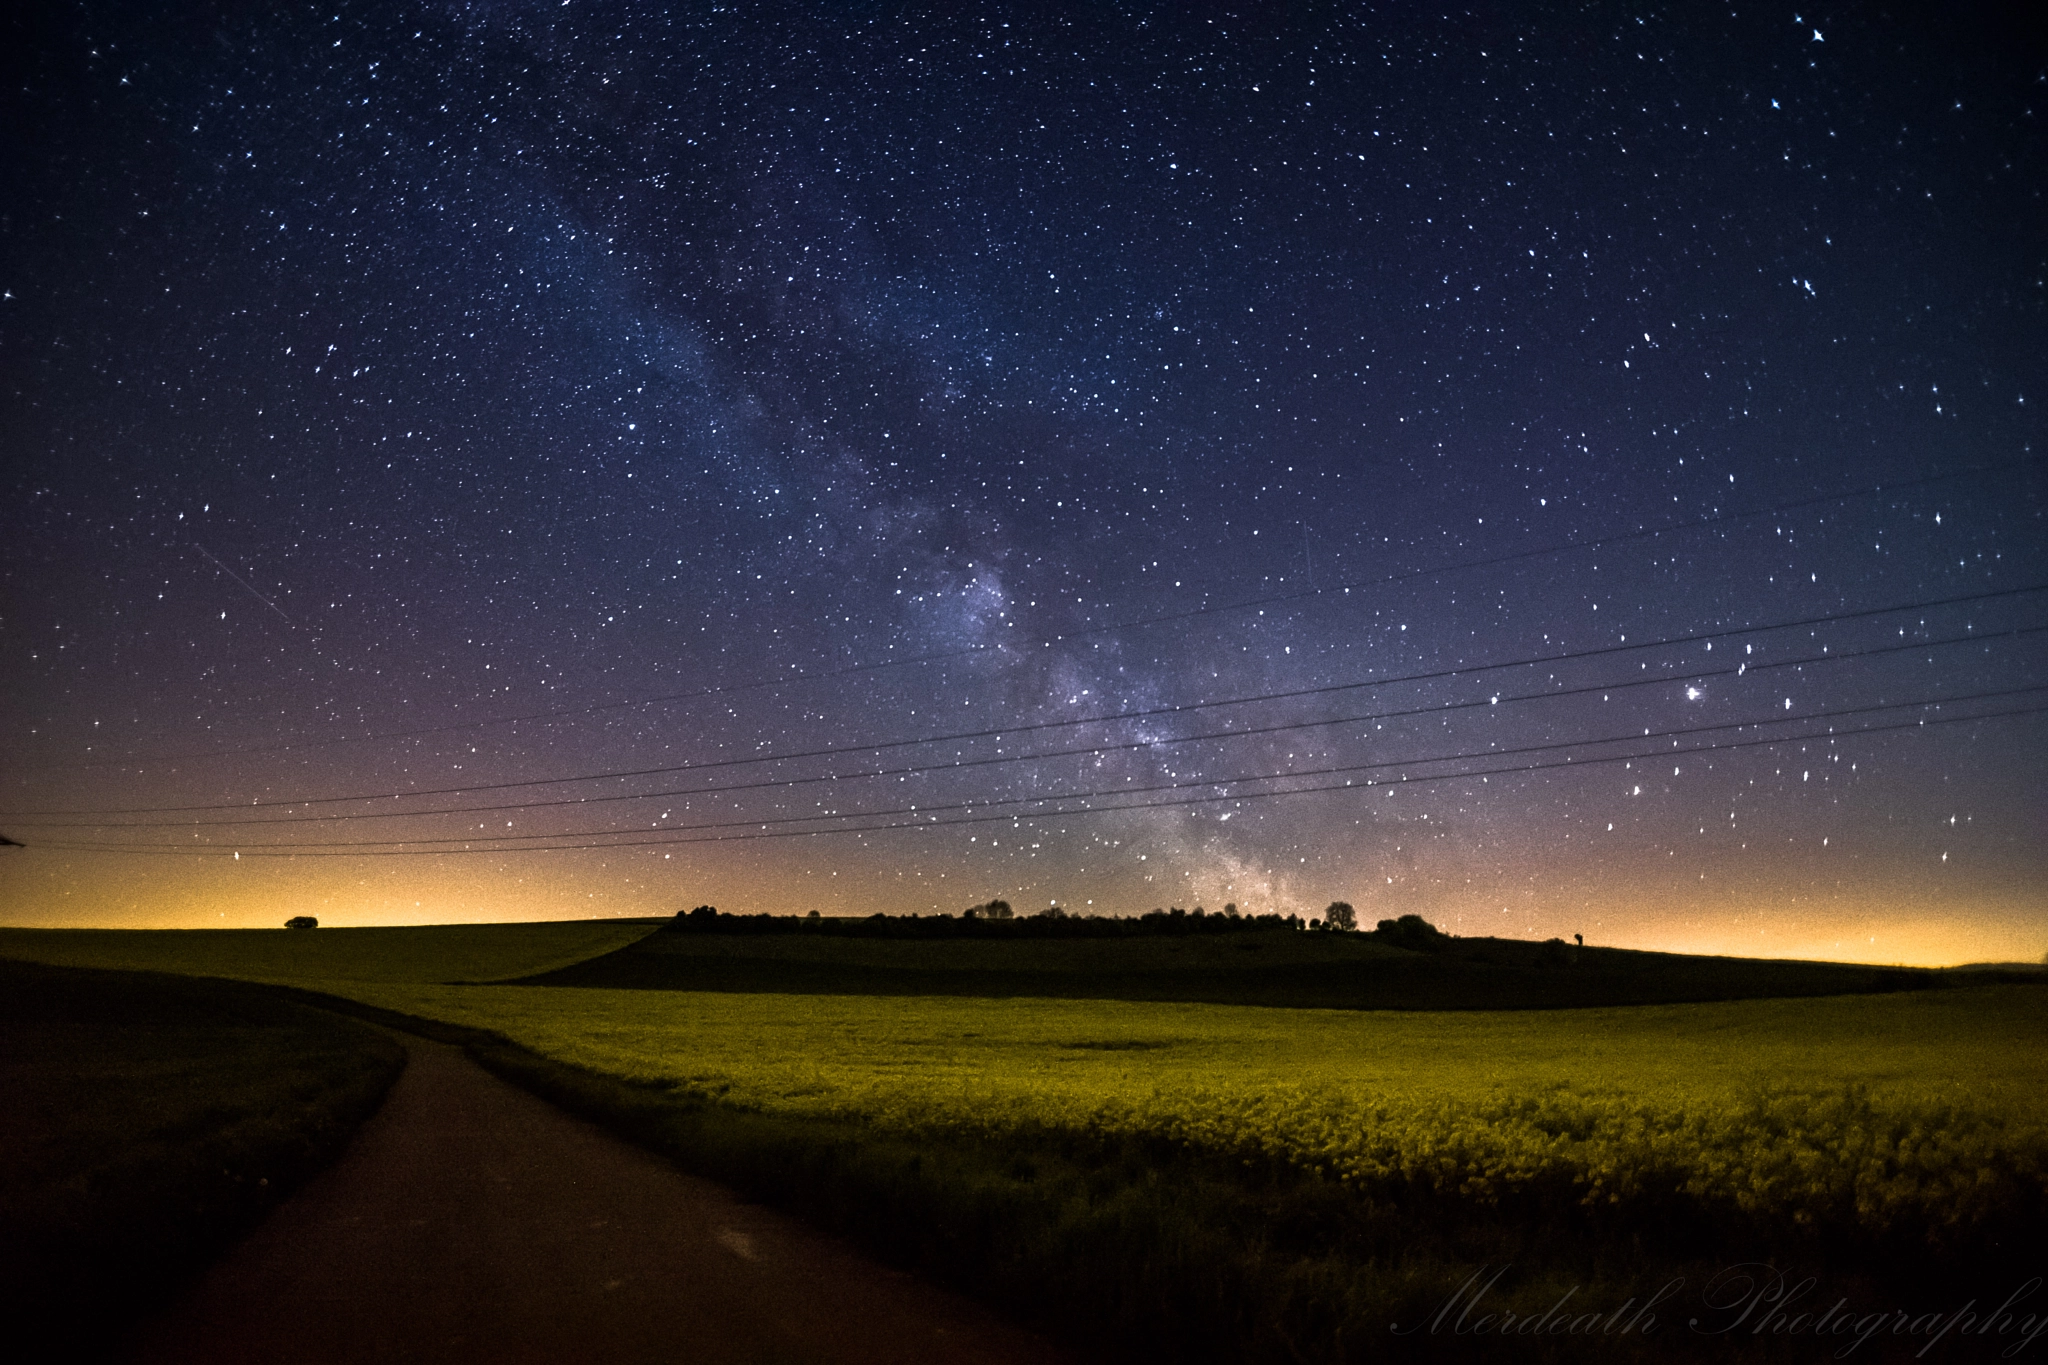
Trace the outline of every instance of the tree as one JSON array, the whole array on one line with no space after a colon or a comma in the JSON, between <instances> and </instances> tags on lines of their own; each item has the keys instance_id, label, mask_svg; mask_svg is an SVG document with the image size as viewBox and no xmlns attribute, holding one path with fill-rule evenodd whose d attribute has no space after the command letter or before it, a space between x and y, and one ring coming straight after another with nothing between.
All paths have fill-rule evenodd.
<instances>
[{"instance_id":1,"label":"tree","mask_svg":"<svg viewBox=\"0 0 2048 1365\"><path fill-rule=\"evenodd\" d=\"M964 919L1009 919L1013 917L1013 911L1008 902L1000 899L993 899L986 903L970 907L964 913Z\"/></svg>"},{"instance_id":2,"label":"tree","mask_svg":"<svg viewBox=\"0 0 2048 1365\"><path fill-rule=\"evenodd\" d=\"M303 930L316 928L318 923L315 917L302 915L290 918L284 923L287 929Z\"/></svg>"},{"instance_id":3,"label":"tree","mask_svg":"<svg viewBox=\"0 0 2048 1365\"><path fill-rule=\"evenodd\" d=\"M1328 928L1341 931L1352 931L1356 929L1357 923L1354 909L1349 903L1337 901L1330 904L1325 911L1324 920Z\"/></svg>"},{"instance_id":4,"label":"tree","mask_svg":"<svg viewBox=\"0 0 2048 1365\"><path fill-rule=\"evenodd\" d=\"M1437 951L1448 945L1449 938L1419 915L1402 915L1398 920L1380 920L1373 937L1394 946L1417 951Z\"/></svg>"}]
</instances>

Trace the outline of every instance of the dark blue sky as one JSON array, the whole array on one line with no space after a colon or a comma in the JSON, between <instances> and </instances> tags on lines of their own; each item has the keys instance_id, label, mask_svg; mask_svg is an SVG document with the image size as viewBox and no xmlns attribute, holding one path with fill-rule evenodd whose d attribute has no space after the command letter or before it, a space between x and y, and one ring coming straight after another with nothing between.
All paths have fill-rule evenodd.
<instances>
[{"instance_id":1,"label":"dark blue sky","mask_svg":"<svg viewBox=\"0 0 2048 1365\"><path fill-rule=\"evenodd\" d=\"M1815 734L1938 714L1865 708L1998 693L1942 717L2041 704L2038 635L1710 681L1707 643L1233 708L656 777L535 786L396 809L676 792L648 800L250 829L195 810L130 830L30 815L447 788L765 757L1230 699L2005 591L2045 583L2039 450L2048 273L2041 46L1984 11L1669 7L982 8L570 5L56 6L17 22L0 270L8 502L1 624L7 832L33 845L0 870L16 922L271 922L286 899L342 921L726 908L949 911L992 894L1123 911L1202 902L1314 911L1334 897L1478 931L1882 958L2037 954L2048 942L2038 715L1826 741ZM1812 714L1805 743L1722 751L1639 796L1636 766L1081 815L1120 786L1218 799L1307 784L1259 776L1466 755ZM264 845L647 830L857 813L1058 796L1062 819L610 851L256 861ZM2023 594L1715 642L1779 661L2040 625L2041 597ZM862 779L849 773L1094 745L1104 753ZM1335 718L1346 724L1148 748L1109 746ZM51 847L64 842L215 849L221 861ZM839 778L688 798L701 784ZM359 816L391 809L341 803L269 814ZM1583 687L1669 678L1601 701ZM1525 761L1615 756L1580 744Z\"/></svg>"}]
</instances>

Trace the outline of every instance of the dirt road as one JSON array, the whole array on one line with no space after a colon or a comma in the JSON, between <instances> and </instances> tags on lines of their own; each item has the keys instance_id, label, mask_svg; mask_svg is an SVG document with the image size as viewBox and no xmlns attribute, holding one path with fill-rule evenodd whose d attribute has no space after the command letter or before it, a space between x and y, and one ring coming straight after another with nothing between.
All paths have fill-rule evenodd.
<instances>
[{"instance_id":1,"label":"dirt road","mask_svg":"<svg viewBox=\"0 0 2048 1365\"><path fill-rule=\"evenodd\" d=\"M847 1246L691 1176L490 1076L453 1048L407 1039L412 1059L383 1109L365 1127L341 1162L283 1205L165 1317L147 1326L134 1342L134 1361L318 1365L325 1362L686 1362L690 1365L856 1362L1004 1365L1055 1365L1068 1357L973 1304L859 1256Z\"/></svg>"}]
</instances>

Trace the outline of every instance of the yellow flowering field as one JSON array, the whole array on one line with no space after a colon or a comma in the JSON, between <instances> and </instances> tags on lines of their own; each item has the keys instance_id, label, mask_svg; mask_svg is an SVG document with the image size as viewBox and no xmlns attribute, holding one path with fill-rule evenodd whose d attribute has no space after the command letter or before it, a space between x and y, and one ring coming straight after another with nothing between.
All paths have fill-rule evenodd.
<instances>
[{"instance_id":1,"label":"yellow flowering field","mask_svg":"<svg viewBox=\"0 0 2048 1365\"><path fill-rule=\"evenodd\" d=\"M1149 1139L1228 1158L1309 1169L1369 1193L1418 1189L1484 1204L1530 1198L1594 1207L1672 1200L1779 1222L1960 1239L2012 1198L2039 1201L2048 1176L2048 991L2012 986L1851 997L1546 1012L1352 1012L1095 1001L713 994L513 987L361 986L345 992L373 1004L495 1031L547 1057L755 1112L850 1120L913 1139Z\"/></svg>"}]
</instances>

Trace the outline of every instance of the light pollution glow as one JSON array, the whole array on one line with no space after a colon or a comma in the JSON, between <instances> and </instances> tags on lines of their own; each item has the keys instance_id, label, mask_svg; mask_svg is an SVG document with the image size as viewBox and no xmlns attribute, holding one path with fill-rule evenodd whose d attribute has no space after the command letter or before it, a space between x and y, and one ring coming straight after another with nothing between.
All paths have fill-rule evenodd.
<instances>
[{"instance_id":1,"label":"light pollution glow","mask_svg":"<svg viewBox=\"0 0 2048 1365\"><path fill-rule=\"evenodd\" d=\"M1617 851L1593 864L1569 854L1522 854L1507 866L1459 856L1395 863L1389 857L1319 858L1314 870L1268 874L1240 860L1196 853L1181 861L1161 854L1157 871L1065 876L1041 865L1004 881L980 876L966 859L945 864L846 849L847 840L815 840L798 847L684 858L683 851L381 861L90 859L12 851L0 864L0 923L19 927L273 928L289 915L312 914L329 926L371 926L665 916L704 902L742 913L857 915L950 912L999 894L1026 912L1052 901L1083 912L1133 914L1168 904L1316 915L1335 898L1356 904L1362 921L1420 912L1452 933L1538 939L1582 933L1594 944L1667 951L1938 966L1969 961L2040 961L2039 894L2020 865L1967 867L1952 861L1914 870L1878 856L1835 855L1838 867L1817 871L1810 856L1786 856L1737 878L1666 866L1677 861L1662 850Z\"/></svg>"}]
</instances>

